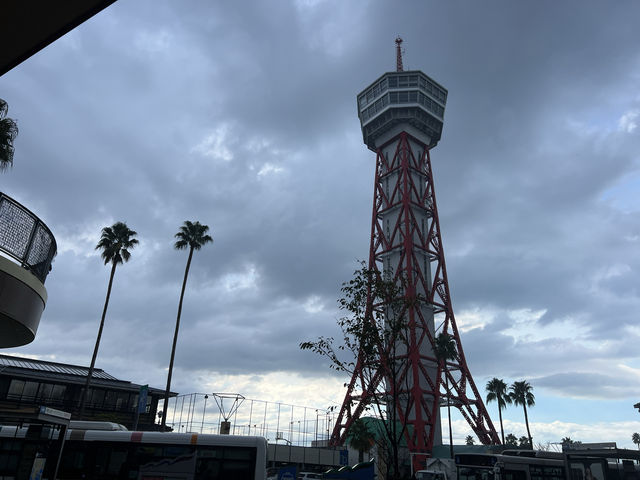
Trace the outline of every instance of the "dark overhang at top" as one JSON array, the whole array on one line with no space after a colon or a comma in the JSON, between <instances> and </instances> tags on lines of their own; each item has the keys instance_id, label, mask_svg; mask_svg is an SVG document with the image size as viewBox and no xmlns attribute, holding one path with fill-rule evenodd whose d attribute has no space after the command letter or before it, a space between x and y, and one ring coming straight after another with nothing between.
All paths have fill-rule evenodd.
<instances>
[{"instance_id":1,"label":"dark overhang at top","mask_svg":"<svg viewBox=\"0 0 640 480\"><path fill-rule=\"evenodd\" d=\"M22 1L18 0L6 0L0 3L0 69L0 76L4 74L51 43L56 40L117 0L65 0L61 1L39 0Z\"/></svg>"}]
</instances>

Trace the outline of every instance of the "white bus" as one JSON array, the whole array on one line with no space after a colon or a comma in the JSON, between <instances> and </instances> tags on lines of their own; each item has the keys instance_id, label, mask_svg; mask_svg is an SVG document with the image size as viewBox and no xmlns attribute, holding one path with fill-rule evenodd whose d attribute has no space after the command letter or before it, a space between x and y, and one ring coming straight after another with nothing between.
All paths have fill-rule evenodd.
<instances>
[{"instance_id":1,"label":"white bus","mask_svg":"<svg viewBox=\"0 0 640 480\"><path fill-rule=\"evenodd\" d=\"M530 456L495 454L455 454L455 460L458 480L566 480L564 461L561 454L549 455L556 458L542 458Z\"/></svg>"},{"instance_id":2,"label":"white bus","mask_svg":"<svg viewBox=\"0 0 640 480\"><path fill-rule=\"evenodd\" d=\"M61 480L169 480L265 480L267 443L263 437L149 432L82 430L74 429L67 433L57 478ZM0 428L0 478L7 480L17 479L30 470L36 456L43 455L48 458L41 478L52 479L55 466L55 454L52 440L27 438L27 429L4 426Z\"/></svg>"},{"instance_id":3,"label":"white bus","mask_svg":"<svg viewBox=\"0 0 640 480\"><path fill-rule=\"evenodd\" d=\"M525 450L507 450L500 454L460 454L454 456L457 470L457 480L640 480L640 469L636 462L640 462L640 452L624 449L612 448L608 449L587 449L567 451L563 453Z\"/></svg>"}]
</instances>

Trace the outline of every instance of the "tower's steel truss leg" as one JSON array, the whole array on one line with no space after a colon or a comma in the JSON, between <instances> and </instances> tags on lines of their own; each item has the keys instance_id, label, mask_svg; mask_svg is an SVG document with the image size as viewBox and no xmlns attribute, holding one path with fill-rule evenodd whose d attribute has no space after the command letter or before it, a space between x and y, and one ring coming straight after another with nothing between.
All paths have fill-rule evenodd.
<instances>
[{"instance_id":1,"label":"tower's steel truss leg","mask_svg":"<svg viewBox=\"0 0 640 480\"><path fill-rule=\"evenodd\" d=\"M425 298L422 306L409 304L406 316L409 331L408 344L404 355L390 359L395 362L401 361L400 371L393 371L384 361L378 366L365 365L358 359L330 440L333 445L343 444L349 427L376 400L380 401L381 395L396 399L396 417L405 426L404 435L410 452L429 456L434 445L441 442L439 409L442 401L447 400L462 413L482 444L500 444L499 439L467 366L451 302L439 223L430 157L427 145L403 131L377 149L377 154L372 217L369 268L380 274L391 271L406 282L405 295L409 298ZM457 358L445 362L443 368L434 355L434 338L441 332L451 335L455 341Z\"/></svg>"}]
</instances>

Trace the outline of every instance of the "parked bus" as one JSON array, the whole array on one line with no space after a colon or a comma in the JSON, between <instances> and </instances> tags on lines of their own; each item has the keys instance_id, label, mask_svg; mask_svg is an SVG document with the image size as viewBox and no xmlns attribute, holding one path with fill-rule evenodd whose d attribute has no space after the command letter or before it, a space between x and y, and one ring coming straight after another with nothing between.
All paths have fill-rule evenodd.
<instances>
[{"instance_id":1,"label":"parked bus","mask_svg":"<svg viewBox=\"0 0 640 480\"><path fill-rule=\"evenodd\" d=\"M458 480L566 480L564 461L561 454L548 456L556 458L542 458L534 456L527 456L496 454L456 454L455 459Z\"/></svg>"},{"instance_id":2,"label":"parked bus","mask_svg":"<svg viewBox=\"0 0 640 480\"><path fill-rule=\"evenodd\" d=\"M74 429L67 432L66 438L57 478L61 480L91 479L96 480L228 480L265 480L267 443L262 437L176 433L85 430ZM55 453L51 447L53 434L48 438L30 439L26 434L28 429L3 426L0 430L0 478L13 480L22 477L26 471L28 479L35 456L44 455L48 457L42 476L43 479L52 479L55 466Z\"/></svg>"},{"instance_id":3,"label":"parked bus","mask_svg":"<svg viewBox=\"0 0 640 480\"><path fill-rule=\"evenodd\" d=\"M562 453L526 450L506 450L501 454L459 454L455 456L457 472L457 480L640 480L640 466L635 462L640 462L640 452L636 451L616 448L602 449L586 449L576 449Z\"/></svg>"}]
</instances>

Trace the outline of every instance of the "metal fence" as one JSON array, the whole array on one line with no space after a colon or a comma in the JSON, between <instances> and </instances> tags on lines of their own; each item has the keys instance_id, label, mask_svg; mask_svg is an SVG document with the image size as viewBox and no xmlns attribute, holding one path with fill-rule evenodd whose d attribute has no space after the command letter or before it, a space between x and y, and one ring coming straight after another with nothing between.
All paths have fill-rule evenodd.
<instances>
[{"instance_id":1,"label":"metal fence","mask_svg":"<svg viewBox=\"0 0 640 480\"><path fill-rule=\"evenodd\" d=\"M221 433L224 422L228 423L227 432L233 435L257 435L265 437L269 442L300 446L326 446L336 420L338 406L323 408L307 407L284 403L245 398L240 394L200 393L190 393L170 398L167 413L167 424L176 432ZM159 403L158 410L162 410L163 406Z\"/></svg>"},{"instance_id":2,"label":"metal fence","mask_svg":"<svg viewBox=\"0 0 640 480\"><path fill-rule=\"evenodd\" d=\"M0 191L0 251L17 261L22 267L28 270L43 283L51 269L51 263L57 251L57 247L55 239L48 227L35 215L25 207Z\"/></svg>"}]
</instances>

